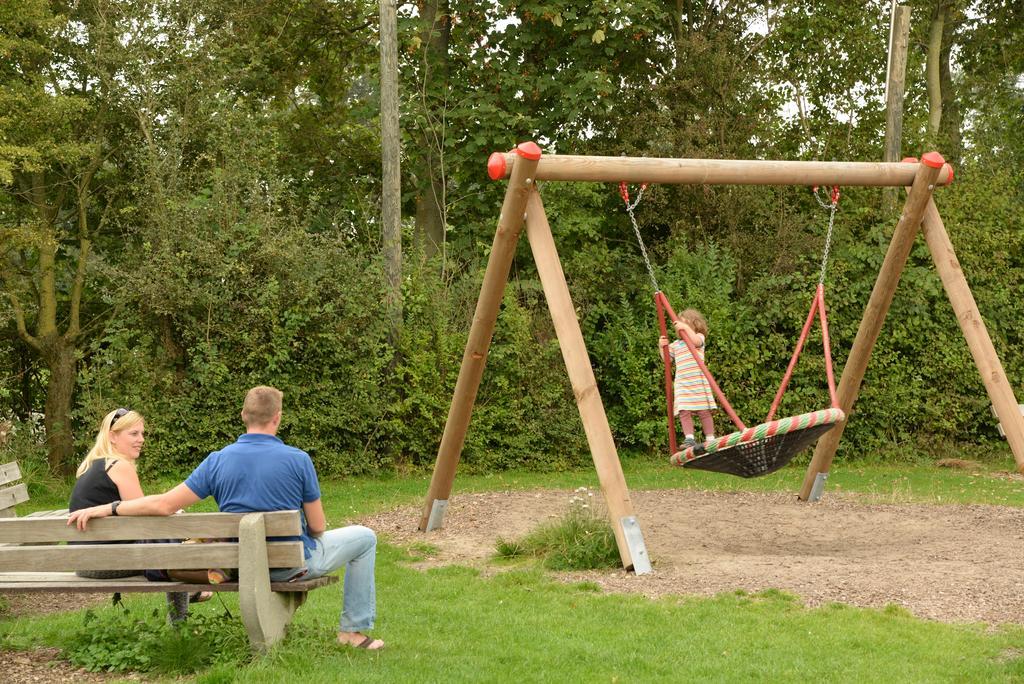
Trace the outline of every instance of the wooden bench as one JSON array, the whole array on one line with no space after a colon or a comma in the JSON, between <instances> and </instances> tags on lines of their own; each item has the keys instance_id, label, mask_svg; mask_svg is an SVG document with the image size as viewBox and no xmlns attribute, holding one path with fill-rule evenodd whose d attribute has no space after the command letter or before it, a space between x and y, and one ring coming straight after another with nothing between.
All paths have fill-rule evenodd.
<instances>
[{"instance_id":1,"label":"wooden bench","mask_svg":"<svg viewBox=\"0 0 1024 684\"><path fill-rule=\"evenodd\" d=\"M23 478L17 462L11 462L0 466L0 519L16 516L15 506L29 500L27 484L19 481ZM67 509L48 511L38 511L31 513L27 517L37 518L42 517L65 517L69 514Z\"/></svg>"},{"instance_id":2,"label":"wooden bench","mask_svg":"<svg viewBox=\"0 0 1024 684\"><path fill-rule=\"evenodd\" d=\"M0 592L176 592L219 591L238 592L242 617L252 648L263 653L282 638L295 610L304 602L308 591L338 581L334 576L294 582L270 582L269 569L299 567L305 563L302 541L272 541L268 537L296 536L302 531L299 511L239 514L219 513L188 513L167 517L110 517L91 520L85 533L66 523L66 514L58 518L34 517L0 519ZM86 579L73 574L77 570L205 569L210 568L238 568L238 582L215 585L148 581L141 576L114 580ZM205 543L136 543L142 540L190 539L234 539L238 541L216 541ZM60 543L71 541L86 543L70 545Z\"/></svg>"},{"instance_id":3,"label":"wooden bench","mask_svg":"<svg viewBox=\"0 0 1024 684\"><path fill-rule=\"evenodd\" d=\"M14 507L18 504L27 501L29 497L27 485L18 481L22 478L20 470L16 461L0 465L0 518L15 517Z\"/></svg>"}]
</instances>

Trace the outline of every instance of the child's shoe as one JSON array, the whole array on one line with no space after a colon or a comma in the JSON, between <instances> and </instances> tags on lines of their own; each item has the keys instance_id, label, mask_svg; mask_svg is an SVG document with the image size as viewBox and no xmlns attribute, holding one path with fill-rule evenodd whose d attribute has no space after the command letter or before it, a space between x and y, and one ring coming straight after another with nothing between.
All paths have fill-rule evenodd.
<instances>
[{"instance_id":1,"label":"child's shoe","mask_svg":"<svg viewBox=\"0 0 1024 684\"><path fill-rule=\"evenodd\" d=\"M683 443L683 449L690 448L696 446L696 442L694 438L686 438Z\"/></svg>"}]
</instances>

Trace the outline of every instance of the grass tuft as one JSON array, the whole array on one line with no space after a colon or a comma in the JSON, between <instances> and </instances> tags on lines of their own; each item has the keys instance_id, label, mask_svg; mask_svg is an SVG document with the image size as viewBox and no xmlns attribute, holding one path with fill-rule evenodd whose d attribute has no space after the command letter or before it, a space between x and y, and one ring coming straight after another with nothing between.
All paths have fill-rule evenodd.
<instances>
[{"instance_id":1,"label":"grass tuft","mask_svg":"<svg viewBox=\"0 0 1024 684\"><path fill-rule=\"evenodd\" d=\"M605 517L595 512L590 503L594 496L585 488L581 488L573 495L569 511L559 520L542 526L519 541L499 540L496 546L497 556L507 559L533 557L541 559L545 568L556 570L580 570L618 568L621 562L612 528Z\"/></svg>"}]
</instances>

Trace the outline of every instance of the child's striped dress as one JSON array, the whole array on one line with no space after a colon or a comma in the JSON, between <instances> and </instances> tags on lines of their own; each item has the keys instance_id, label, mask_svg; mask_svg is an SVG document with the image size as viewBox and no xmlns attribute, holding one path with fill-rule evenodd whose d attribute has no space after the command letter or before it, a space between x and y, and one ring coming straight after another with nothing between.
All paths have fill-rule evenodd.
<instances>
[{"instance_id":1,"label":"child's striped dress","mask_svg":"<svg viewBox=\"0 0 1024 684\"><path fill-rule=\"evenodd\" d=\"M717 408L710 385L683 340L677 339L668 346L675 365L674 396L674 413L677 414L681 411L697 411ZM705 359L704 336L700 334L694 334L694 342L701 361Z\"/></svg>"}]
</instances>

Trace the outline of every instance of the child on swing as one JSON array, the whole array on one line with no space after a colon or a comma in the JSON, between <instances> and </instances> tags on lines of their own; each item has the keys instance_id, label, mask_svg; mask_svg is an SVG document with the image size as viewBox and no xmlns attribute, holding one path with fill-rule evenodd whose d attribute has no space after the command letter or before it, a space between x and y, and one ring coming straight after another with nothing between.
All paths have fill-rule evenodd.
<instances>
[{"instance_id":1,"label":"child on swing","mask_svg":"<svg viewBox=\"0 0 1024 684\"><path fill-rule=\"evenodd\" d=\"M670 343L664 335L659 338L659 344L662 349L667 346L675 367L673 411L678 417L684 433L683 449L696 446L693 416L695 412L700 420L705 442L715 438L714 425L711 412L716 406L710 385L701 370L682 337L683 331L688 333L700 360L705 361L705 342L708 329L706 320L700 312L694 309L687 309L680 315L680 320L675 322L675 329L680 338Z\"/></svg>"}]
</instances>

